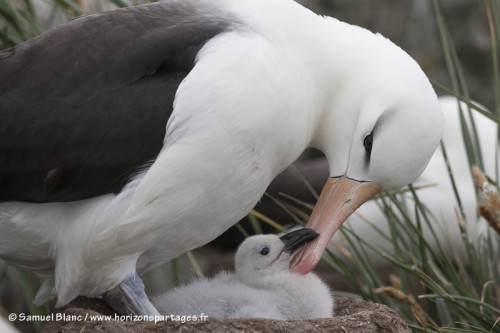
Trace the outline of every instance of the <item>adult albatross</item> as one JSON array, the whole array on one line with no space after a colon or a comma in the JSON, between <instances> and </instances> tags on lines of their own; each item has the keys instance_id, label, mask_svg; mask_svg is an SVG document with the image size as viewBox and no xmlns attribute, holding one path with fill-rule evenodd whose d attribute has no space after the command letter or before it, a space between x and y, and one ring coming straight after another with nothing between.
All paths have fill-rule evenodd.
<instances>
[{"instance_id":1,"label":"adult albatross","mask_svg":"<svg viewBox=\"0 0 500 333\"><path fill-rule=\"evenodd\" d=\"M330 163L330 175L307 225L322 235L294 256L293 270L304 274L314 269L333 234L355 209L380 191L407 185L422 172L440 140L443 122L438 100L426 76L410 56L382 36L331 18L321 17L290 0L172 0L84 16L0 53L0 201L0 257L11 263L32 270L45 279L34 301L38 304L57 296L57 306L65 305L78 295L104 296L120 313L157 314L145 294L138 274L208 242L246 215L256 204L273 178L292 163L308 146L323 150Z\"/></svg>"}]
</instances>

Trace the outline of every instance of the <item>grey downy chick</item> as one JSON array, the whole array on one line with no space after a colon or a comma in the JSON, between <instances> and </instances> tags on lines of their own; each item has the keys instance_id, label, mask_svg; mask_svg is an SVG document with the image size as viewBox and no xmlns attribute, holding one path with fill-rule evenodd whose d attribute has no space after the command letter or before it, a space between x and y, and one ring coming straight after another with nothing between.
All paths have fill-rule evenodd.
<instances>
[{"instance_id":1,"label":"grey downy chick","mask_svg":"<svg viewBox=\"0 0 500 333\"><path fill-rule=\"evenodd\" d=\"M199 279L152 299L153 303L160 313L166 315L198 315L202 314L212 317L224 317L233 318L246 317L280 319L302 319L331 317L333 313L333 299L329 289L315 274L311 273L304 275L292 272L289 267L294 252L302 246L314 239L319 235L315 230L304 228L286 234L280 237L273 235L258 235L247 238L239 247L235 259L235 273L222 272L210 279Z\"/></svg>"}]
</instances>

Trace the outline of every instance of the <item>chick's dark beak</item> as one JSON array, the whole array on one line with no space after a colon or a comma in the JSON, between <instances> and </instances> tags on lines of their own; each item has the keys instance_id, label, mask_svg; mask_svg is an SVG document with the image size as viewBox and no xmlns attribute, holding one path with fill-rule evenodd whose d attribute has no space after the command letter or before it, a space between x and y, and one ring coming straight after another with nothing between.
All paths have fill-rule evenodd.
<instances>
[{"instance_id":1,"label":"chick's dark beak","mask_svg":"<svg viewBox=\"0 0 500 333\"><path fill-rule=\"evenodd\" d=\"M284 247L283 252L291 254L302 246L318 237L319 233L315 230L307 228L303 228L301 229L295 230L284 235L279 238L284 243Z\"/></svg>"}]
</instances>

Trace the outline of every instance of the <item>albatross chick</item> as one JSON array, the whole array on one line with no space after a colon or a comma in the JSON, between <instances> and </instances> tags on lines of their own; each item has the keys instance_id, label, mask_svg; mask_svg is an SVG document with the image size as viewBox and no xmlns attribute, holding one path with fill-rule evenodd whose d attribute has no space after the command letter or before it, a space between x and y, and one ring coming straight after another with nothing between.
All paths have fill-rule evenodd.
<instances>
[{"instance_id":1,"label":"albatross chick","mask_svg":"<svg viewBox=\"0 0 500 333\"><path fill-rule=\"evenodd\" d=\"M333 315L333 299L328 287L313 273L302 275L291 271L289 266L293 253L304 244L316 238L319 234L311 229L304 228L291 232L280 237L273 235L260 235L249 237L240 245L235 258L235 273L222 272L210 279L199 279L157 297L151 300L159 312L165 315L198 315L202 313L210 317L254 317L276 319L304 319L330 317Z\"/></svg>"}]
</instances>

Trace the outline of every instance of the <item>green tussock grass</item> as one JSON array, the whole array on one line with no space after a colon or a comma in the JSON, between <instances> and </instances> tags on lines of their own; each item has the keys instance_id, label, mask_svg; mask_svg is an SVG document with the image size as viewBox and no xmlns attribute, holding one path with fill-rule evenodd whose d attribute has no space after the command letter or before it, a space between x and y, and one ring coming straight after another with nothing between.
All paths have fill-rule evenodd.
<instances>
[{"instance_id":1,"label":"green tussock grass","mask_svg":"<svg viewBox=\"0 0 500 333\"><path fill-rule=\"evenodd\" d=\"M358 235L347 225L340 229L343 241L341 251L325 253L323 260L330 269L334 270L351 282L354 291L349 295L372 301L387 304L405 318L414 332L500 332L500 237L492 227L478 238L471 234L470 229L477 221L469 221L465 219L461 195L456 185L460 180L455 178L450 168L448 177L454 186L453 200L457 202L456 219L448 224L459 231L461 244L465 251L465 257L450 254L450 248L456 245L441 237L436 227L438 217L432 215L420 199L420 190L412 186L396 191L383 193L375 199L378 207L383 212L389 227L385 230L374 224L369 224L375 234L385 240L387 247L381 247ZM483 4L490 31L491 55L491 72L494 84L492 91L495 103L492 112L472 102L465 73L454 43L453 34L448 28L445 14L441 11L440 0L419 0L432 2L445 58L450 84L433 81L434 88L440 93L453 95L466 104L461 111L462 128L468 163L483 168L484 162L480 147L477 128L471 115L476 112L483 114L498 124L500 112L500 68L499 64L500 24L500 2L495 0L484 0ZM0 4L0 48L4 49L22 42L39 34L50 27L90 11L84 0L45 0L54 4L54 9L47 17L41 18L32 0L2 0ZM18 270L18 277L24 294L15 311L28 311L33 314L48 314L51 310L50 306L36 307L30 304L36 292L37 283L30 273ZM313 203L299 201L286 195L273 198L275 203L288 213L293 224L303 225L312 209ZM262 233L262 223L267 223L282 231L273 221L254 210L249 216L254 233ZM380 268L369 256L376 253L391 268L391 280L387 280ZM119 7L146 1L120 0L102 0L101 4L109 3ZM176 285L181 284L178 263L175 259L171 264L172 277ZM499 177L498 172L488 176L493 186L497 187ZM304 189L318 195L303 176ZM0 285L6 283L5 271L0 265ZM189 260L196 266L196 261L190 253ZM498 138L496 156L498 171ZM430 231L430 237L424 233L425 228ZM442 144L441 149L446 155L446 147ZM243 228L239 227L244 235L249 235ZM203 274L197 266L197 275Z\"/></svg>"}]
</instances>

